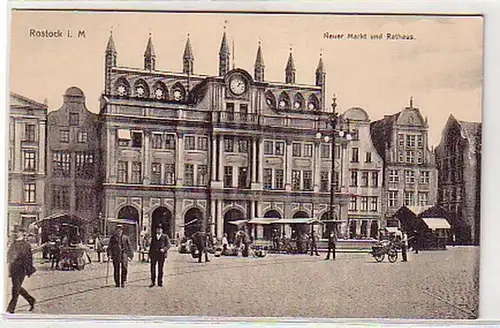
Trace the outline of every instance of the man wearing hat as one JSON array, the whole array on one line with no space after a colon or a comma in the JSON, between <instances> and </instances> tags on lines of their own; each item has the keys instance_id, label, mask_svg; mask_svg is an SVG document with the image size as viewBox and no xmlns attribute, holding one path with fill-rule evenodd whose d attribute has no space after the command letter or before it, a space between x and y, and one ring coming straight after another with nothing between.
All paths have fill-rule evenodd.
<instances>
[{"instance_id":1,"label":"man wearing hat","mask_svg":"<svg viewBox=\"0 0 500 328\"><path fill-rule=\"evenodd\" d=\"M164 263L167 257L167 253L170 246L170 241L168 235L164 234L161 225L156 228L156 232L152 238L149 250L149 256L151 263L151 283L149 287L155 286L156 278L156 267L158 264L158 286L161 287L163 286L163 273Z\"/></svg>"},{"instance_id":2,"label":"man wearing hat","mask_svg":"<svg viewBox=\"0 0 500 328\"><path fill-rule=\"evenodd\" d=\"M26 276L30 277L36 270L33 264L33 258L30 244L25 240L23 231L18 231L14 233L14 240L8 250L7 259L9 266L9 275L12 281L12 296L7 308L7 312L14 313L18 301L19 295L23 296L30 305L29 311L33 310L36 300L21 286Z\"/></svg>"},{"instance_id":3,"label":"man wearing hat","mask_svg":"<svg viewBox=\"0 0 500 328\"><path fill-rule=\"evenodd\" d=\"M111 257L113 262L114 275L115 287L125 287L125 283L127 279L128 265L128 261L132 260L134 251L129 237L123 234L123 225L117 225L115 229L115 233L110 239L107 251L108 257Z\"/></svg>"}]
</instances>

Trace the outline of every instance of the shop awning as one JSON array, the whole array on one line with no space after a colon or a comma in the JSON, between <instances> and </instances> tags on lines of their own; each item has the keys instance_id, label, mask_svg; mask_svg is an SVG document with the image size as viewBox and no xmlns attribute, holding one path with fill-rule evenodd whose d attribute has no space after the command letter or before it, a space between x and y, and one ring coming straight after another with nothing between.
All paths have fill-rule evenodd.
<instances>
[{"instance_id":1,"label":"shop awning","mask_svg":"<svg viewBox=\"0 0 500 328\"><path fill-rule=\"evenodd\" d=\"M386 227L385 230L390 233L394 233L398 231L399 228L395 227Z\"/></svg>"},{"instance_id":2,"label":"shop awning","mask_svg":"<svg viewBox=\"0 0 500 328\"><path fill-rule=\"evenodd\" d=\"M255 218L248 221L249 224L266 225L273 224L274 222L279 220L279 218Z\"/></svg>"},{"instance_id":3,"label":"shop awning","mask_svg":"<svg viewBox=\"0 0 500 328\"><path fill-rule=\"evenodd\" d=\"M237 226L240 226L247 223L249 221L245 219L241 219L243 220L237 220L229 221L229 223Z\"/></svg>"},{"instance_id":4,"label":"shop awning","mask_svg":"<svg viewBox=\"0 0 500 328\"><path fill-rule=\"evenodd\" d=\"M137 223L137 221L133 220L125 219L111 218L107 218L107 222L121 224L125 224L136 225Z\"/></svg>"},{"instance_id":5,"label":"shop awning","mask_svg":"<svg viewBox=\"0 0 500 328\"><path fill-rule=\"evenodd\" d=\"M131 140L131 135L130 130L126 129L118 129L118 139Z\"/></svg>"},{"instance_id":6,"label":"shop awning","mask_svg":"<svg viewBox=\"0 0 500 328\"><path fill-rule=\"evenodd\" d=\"M282 219L274 221L271 223L278 224L320 224L323 222L316 219L310 218L296 218L294 219Z\"/></svg>"},{"instance_id":7,"label":"shop awning","mask_svg":"<svg viewBox=\"0 0 500 328\"><path fill-rule=\"evenodd\" d=\"M442 229L451 229L451 227L447 220L444 218L422 218L422 219L425 223L431 230Z\"/></svg>"}]
</instances>

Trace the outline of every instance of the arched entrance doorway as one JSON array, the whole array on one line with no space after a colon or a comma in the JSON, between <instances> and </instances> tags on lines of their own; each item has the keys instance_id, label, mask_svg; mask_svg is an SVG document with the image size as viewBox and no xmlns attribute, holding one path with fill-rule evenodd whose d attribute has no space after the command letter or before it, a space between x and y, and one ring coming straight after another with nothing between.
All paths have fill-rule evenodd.
<instances>
[{"instance_id":1,"label":"arched entrance doorway","mask_svg":"<svg viewBox=\"0 0 500 328\"><path fill-rule=\"evenodd\" d=\"M308 226L304 224L292 224L291 226L292 230L292 239L297 237L297 234L304 234L308 232L307 230ZM293 215L293 219L305 218L309 218L309 216L306 212L302 211L298 211ZM295 235L293 232L293 231L295 231Z\"/></svg>"},{"instance_id":2,"label":"arched entrance doorway","mask_svg":"<svg viewBox=\"0 0 500 328\"><path fill-rule=\"evenodd\" d=\"M277 224L271 224L269 225L263 225L263 232L264 238L268 240L272 240L272 233L274 229L277 229L279 234L281 235L280 226ZM279 212L275 210L270 210L264 214L264 218L272 218L281 219L281 216Z\"/></svg>"},{"instance_id":3,"label":"arched entrance doorway","mask_svg":"<svg viewBox=\"0 0 500 328\"><path fill-rule=\"evenodd\" d=\"M165 207L159 207L153 211L152 216L151 234L155 234L155 229L160 225L162 226L163 232L169 236L171 238L173 238L172 223L172 215L170 211L170 210Z\"/></svg>"},{"instance_id":4,"label":"arched entrance doorway","mask_svg":"<svg viewBox=\"0 0 500 328\"><path fill-rule=\"evenodd\" d=\"M235 209L230 209L232 210L227 211L224 216L224 233L227 233L227 237L229 242L232 243L234 242L235 233L238 231L238 227L236 225L229 223L229 222L237 220L241 220L245 218L244 217L243 213L239 210Z\"/></svg>"},{"instance_id":5,"label":"arched entrance doorway","mask_svg":"<svg viewBox=\"0 0 500 328\"><path fill-rule=\"evenodd\" d=\"M370 237L376 239L378 238L378 230L379 230L378 226L378 222L375 220L374 219L371 223L370 232Z\"/></svg>"},{"instance_id":6,"label":"arched entrance doorway","mask_svg":"<svg viewBox=\"0 0 500 328\"><path fill-rule=\"evenodd\" d=\"M184 235L189 238L193 234L199 230L199 228L203 222L203 213L197 208L192 208L186 212L184 222L185 225L184 230Z\"/></svg>"},{"instance_id":7,"label":"arched entrance doorway","mask_svg":"<svg viewBox=\"0 0 500 328\"><path fill-rule=\"evenodd\" d=\"M130 239L133 246L136 250L138 243L138 234L139 212L135 207L131 206L124 206L119 210L117 218L131 223L129 224L123 224L123 233L127 235ZM111 227L113 232L117 223L113 223Z\"/></svg>"}]
</instances>

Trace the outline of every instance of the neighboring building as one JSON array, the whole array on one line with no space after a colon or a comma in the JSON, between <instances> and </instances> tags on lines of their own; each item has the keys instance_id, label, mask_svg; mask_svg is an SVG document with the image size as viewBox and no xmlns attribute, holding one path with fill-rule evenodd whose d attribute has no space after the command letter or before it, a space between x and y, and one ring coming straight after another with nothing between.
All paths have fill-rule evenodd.
<instances>
[{"instance_id":1,"label":"neighboring building","mask_svg":"<svg viewBox=\"0 0 500 328\"><path fill-rule=\"evenodd\" d=\"M9 172L8 191L8 227L10 232L16 226L27 228L32 223L44 217L44 188L46 171L45 158L47 106L17 94L10 92L9 133L9 149L8 168Z\"/></svg>"},{"instance_id":2,"label":"neighboring building","mask_svg":"<svg viewBox=\"0 0 500 328\"><path fill-rule=\"evenodd\" d=\"M390 221L397 210L403 206L425 206L437 204L437 184L438 174L433 151L428 148L428 120L423 118L418 108L413 107L413 101L410 99L410 105L400 112L393 115L387 115L382 119L371 123L371 133L373 142L377 150L382 157L384 162L384 199L383 203L384 223L390 227L398 224Z\"/></svg>"},{"instance_id":3,"label":"neighboring building","mask_svg":"<svg viewBox=\"0 0 500 328\"><path fill-rule=\"evenodd\" d=\"M439 171L438 198L440 205L450 212L452 222L450 222L458 243L467 244L479 244L480 226L480 196L481 174L481 123L460 121L451 115L443 129L441 142L436 148L436 159Z\"/></svg>"},{"instance_id":4,"label":"neighboring building","mask_svg":"<svg viewBox=\"0 0 500 328\"><path fill-rule=\"evenodd\" d=\"M161 222L170 236L190 234L193 229L187 223L197 220L211 223L211 230L219 236L226 231L231 239L236 227L228 223L233 220L258 217L294 218L313 217L329 219L331 157L327 156L330 145L322 143L314 137L318 131L328 132L323 126L328 110L325 103L325 75L321 58L317 67L315 85L303 85L296 82L294 59L291 52L285 69L285 82L270 82L265 80L265 71L261 46L258 47L253 76L243 69L230 69L230 53L224 32L219 53L219 73L216 77L194 73L194 56L188 36L182 60L183 71L175 73L157 70L155 66L156 58L150 37L144 54L144 69L118 67L117 54L112 35L108 42L105 57L105 91L102 97L100 115L102 123L101 145L105 176L103 186L103 215L109 219L108 232L116 222L131 223L127 230L134 239L139 237L140 230L148 230ZM336 218L347 222L349 198L348 189L348 160L344 149L335 161L338 168L340 189L336 194ZM270 235L272 229L259 227L256 232L258 236Z\"/></svg>"},{"instance_id":5,"label":"neighboring building","mask_svg":"<svg viewBox=\"0 0 500 328\"><path fill-rule=\"evenodd\" d=\"M99 227L98 214L100 207L100 198L99 153L98 116L87 109L85 105L85 97L83 91L76 87L70 87L65 91L63 104L60 109L50 112L48 116L47 161L47 177L45 193L46 216L67 216L69 220L77 219L81 232L84 237Z\"/></svg>"},{"instance_id":6,"label":"neighboring building","mask_svg":"<svg viewBox=\"0 0 500 328\"><path fill-rule=\"evenodd\" d=\"M349 229L349 238L378 238L378 233L380 225L379 221L382 215L382 203L383 187L382 183L383 171L383 162L381 157L373 145L370 133L370 120L366 111L360 108L350 108L342 116L348 120L352 138L348 145L349 152L348 159L348 189L350 196L348 211Z\"/></svg>"}]
</instances>

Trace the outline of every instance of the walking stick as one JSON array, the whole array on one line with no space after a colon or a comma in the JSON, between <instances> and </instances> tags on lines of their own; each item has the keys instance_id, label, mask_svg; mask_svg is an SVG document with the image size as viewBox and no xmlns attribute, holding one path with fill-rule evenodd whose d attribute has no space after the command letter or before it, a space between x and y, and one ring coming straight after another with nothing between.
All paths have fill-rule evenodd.
<instances>
[{"instance_id":1,"label":"walking stick","mask_svg":"<svg viewBox=\"0 0 500 328\"><path fill-rule=\"evenodd\" d=\"M106 285L108 284L109 268L109 255L107 255L106 258L107 263L106 268L106 282L105 280Z\"/></svg>"}]
</instances>

